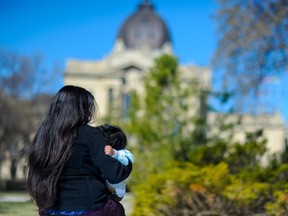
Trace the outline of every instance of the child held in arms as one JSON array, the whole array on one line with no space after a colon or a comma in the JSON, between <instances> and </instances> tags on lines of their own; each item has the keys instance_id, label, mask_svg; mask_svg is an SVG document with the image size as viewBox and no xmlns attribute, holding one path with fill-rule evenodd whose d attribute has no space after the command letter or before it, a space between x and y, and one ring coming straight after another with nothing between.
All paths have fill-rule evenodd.
<instances>
[{"instance_id":1,"label":"child held in arms","mask_svg":"<svg viewBox=\"0 0 288 216\"><path fill-rule=\"evenodd\" d=\"M105 146L104 150L105 154L110 156L116 159L122 164L126 166L130 163L134 163L134 158L133 154L129 151L125 149L125 148L127 144L127 138L125 134L122 130L122 129L114 125L104 124L99 126L98 125L99 130L103 132L104 136L107 140L108 145ZM112 184L107 181L106 180L106 185L108 189L111 193L114 200L119 201L123 198L126 192L126 183L127 182L123 181L117 184Z\"/></svg>"}]
</instances>

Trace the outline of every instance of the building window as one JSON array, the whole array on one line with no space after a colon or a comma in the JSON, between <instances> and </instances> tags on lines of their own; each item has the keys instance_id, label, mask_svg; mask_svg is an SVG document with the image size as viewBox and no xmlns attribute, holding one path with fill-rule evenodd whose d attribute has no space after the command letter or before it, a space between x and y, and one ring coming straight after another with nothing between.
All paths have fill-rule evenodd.
<instances>
[{"instance_id":1,"label":"building window","mask_svg":"<svg viewBox=\"0 0 288 216\"><path fill-rule=\"evenodd\" d=\"M114 92L113 88L109 88L108 93L108 109L111 110L113 105L114 97Z\"/></svg>"},{"instance_id":2,"label":"building window","mask_svg":"<svg viewBox=\"0 0 288 216\"><path fill-rule=\"evenodd\" d=\"M124 94L123 97L123 103L122 116L124 117L128 117L128 111L130 107L131 103L131 94Z\"/></svg>"}]
</instances>

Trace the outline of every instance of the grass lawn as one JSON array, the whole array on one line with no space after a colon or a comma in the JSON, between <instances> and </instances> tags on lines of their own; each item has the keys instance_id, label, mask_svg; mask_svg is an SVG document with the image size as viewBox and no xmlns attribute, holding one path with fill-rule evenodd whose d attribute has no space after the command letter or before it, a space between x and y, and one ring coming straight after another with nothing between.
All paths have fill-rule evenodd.
<instances>
[{"instance_id":1,"label":"grass lawn","mask_svg":"<svg viewBox=\"0 0 288 216\"><path fill-rule=\"evenodd\" d=\"M8 202L0 201L0 215L3 216L38 216L38 214L37 209L33 203L29 201L25 202ZM26 197L26 194L21 192L13 193L2 193L1 191L0 196L0 198L5 196Z\"/></svg>"},{"instance_id":2,"label":"grass lawn","mask_svg":"<svg viewBox=\"0 0 288 216\"><path fill-rule=\"evenodd\" d=\"M30 202L23 202L19 203L15 202L0 202L0 215L3 216L38 216L38 212L36 211L36 207Z\"/></svg>"}]
</instances>

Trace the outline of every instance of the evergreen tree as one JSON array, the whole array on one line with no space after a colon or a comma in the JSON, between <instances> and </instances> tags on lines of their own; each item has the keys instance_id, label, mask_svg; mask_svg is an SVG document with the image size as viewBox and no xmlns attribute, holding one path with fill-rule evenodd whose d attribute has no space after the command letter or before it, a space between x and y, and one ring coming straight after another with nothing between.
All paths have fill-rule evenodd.
<instances>
[{"instance_id":1,"label":"evergreen tree","mask_svg":"<svg viewBox=\"0 0 288 216\"><path fill-rule=\"evenodd\" d=\"M144 78L144 93L134 92L132 94L131 105L129 111L129 119L125 127L128 133L134 136L137 143L135 149L138 159L141 163L140 167L137 167L138 171L142 174L161 170L169 161L176 160L189 161L191 158L191 153L197 146L206 145L206 120L207 110L206 106L207 100L207 90L202 90L196 79L186 80L181 79L181 71L179 71L177 59L169 55L163 55L156 59L154 67L152 67ZM149 162L149 166L144 162ZM151 161L154 161L152 166Z\"/></svg>"}]
</instances>

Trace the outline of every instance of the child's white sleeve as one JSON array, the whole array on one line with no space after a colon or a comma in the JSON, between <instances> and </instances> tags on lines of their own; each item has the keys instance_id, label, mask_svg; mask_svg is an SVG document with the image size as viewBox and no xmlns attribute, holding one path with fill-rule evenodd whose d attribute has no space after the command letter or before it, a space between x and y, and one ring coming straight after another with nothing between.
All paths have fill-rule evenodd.
<instances>
[{"instance_id":1,"label":"child's white sleeve","mask_svg":"<svg viewBox=\"0 0 288 216\"><path fill-rule=\"evenodd\" d=\"M123 198L126 192L126 183L127 182L123 181L117 184L112 184L107 181L106 182L113 188L114 188L116 193L118 197Z\"/></svg>"},{"instance_id":2,"label":"child's white sleeve","mask_svg":"<svg viewBox=\"0 0 288 216\"><path fill-rule=\"evenodd\" d=\"M128 150L124 149L122 150L115 150L115 154L112 157L116 159L121 163L126 166L129 164L129 159L132 164L134 162L134 158L133 154Z\"/></svg>"}]
</instances>

